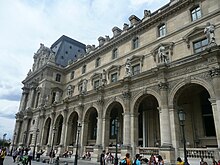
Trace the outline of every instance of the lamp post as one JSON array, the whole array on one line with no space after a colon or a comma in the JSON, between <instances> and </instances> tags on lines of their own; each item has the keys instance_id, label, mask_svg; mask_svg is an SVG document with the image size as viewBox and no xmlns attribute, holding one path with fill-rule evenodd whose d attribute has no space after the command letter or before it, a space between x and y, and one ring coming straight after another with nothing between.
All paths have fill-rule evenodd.
<instances>
[{"instance_id":1,"label":"lamp post","mask_svg":"<svg viewBox=\"0 0 220 165\"><path fill-rule=\"evenodd\" d=\"M6 132L4 135L3 133L3 146L4 148L5 138L7 134Z\"/></svg>"},{"instance_id":2,"label":"lamp post","mask_svg":"<svg viewBox=\"0 0 220 165\"><path fill-rule=\"evenodd\" d=\"M13 149L14 147L14 143L16 136L16 132L14 132L13 140L12 145L11 151L10 155L12 156Z\"/></svg>"},{"instance_id":3,"label":"lamp post","mask_svg":"<svg viewBox=\"0 0 220 165\"><path fill-rule=\"evenodd\" d=\"M55 139L56 127L54 125L53 130L53 138L52 143L51 150L53 150L54 140Z\"/></svg>"},{"instance_id":4,"label":"lamp post","mask_svg":"<svg viewBox=\"0 0 220 165\"><path fill-rule=\"evenodd\" d=\"M74 165L77 165L78 157L78 149L79 137L81 129L81 127L82 127L80 123L78 123L77 130L77 142L76 149L75 160Z\"/></svg>"},{"instance_id":5,"label":"lamp post","mask_svg":"<svg viewBox=\"0 0 220 165\"><path fill-rule=\"evenodd\" d=\"M38 128L36 131L36 135L35 140L33 152L33 160L35 160L35 152L37 140L39 132L40 132Z\"/></svg>"},{"instance_id":6,"label":"lamp post","mask_svg":"<svg viewBox=\"0 0 220 165\"><path fill-rule=\"evenodd\" d=\"M115 123L116 127L115 131L116 139L116 148L115 159L115 163L113 164L118 165L118 156L117 158L118 150L118 134L119 124L118 119L116 116Z\"/></svg>"},{"instance_id":7,"label":"lamp post","mask_svg":"<svg viewBox=\"0 0 220 165\"><path fill-rule=\"evenodd\" d=\"M184 127L185 115L186 115L184 111L182 110L180 110L178 114L179 116L180 125L182 128L183 139L184 153L184 164L187 165L188 165L187 154L186 147L186 143L185 134Z\"/></svg>"}]
</instances>

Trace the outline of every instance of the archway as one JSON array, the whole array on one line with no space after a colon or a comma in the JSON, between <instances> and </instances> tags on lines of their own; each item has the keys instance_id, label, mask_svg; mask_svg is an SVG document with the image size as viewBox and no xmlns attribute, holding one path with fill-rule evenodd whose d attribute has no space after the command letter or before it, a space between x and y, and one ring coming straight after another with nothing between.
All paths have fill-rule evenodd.
<instances>
[{"instance_id":1,"label":"archway","mask_svg":"<svg viewBox=\"0 0 220 165\"><path fill-rule=\"evenodd\" d=\"M43 136L43 140L42 144L45 145L47 145L49 141L49 136L51 124L51 118L48 118L45 123L44 128Z\"/></svg>"},{"instance_id":2,"label":"archway","mask_svg":"<svg viewBox=\"0 0 220 165\"><path fill-rule=\"evenodd\" d=\"M55 145L59 145L60 143L62 131L63 120L63 116L61 115L59 115L56 120L55 124L56 132L54 139L54 143Z\"/></svg>"},{"instance_id":3,"label":"archway","mask_svg":"<svg viewBox=\"0 0 220 165\"><path fill-rule=\"evenodd\" d=\"M174 105L177 109L182 109L186 114L186 119L184 123L185 124L186 140L187 147L193 147L191 148L202 147L217 147L217 143L216 136L215 127L212 108L211 104L209 101L210 95L206 89L202 86L197 84L187 84L178 90L174 98ZM184 146L181 140L180 140L180 146ZM182 138L182 134L180 133L179 139L183 139Z\"/></svg>"},{"instance_id":4,"label":"archway","mask_svg":"<svg viewBox=\"0 0 220 165\"><path fill-rule=\"evenodd\" d=\"M75 112L71 113L71 114L69 118L67 128L68 126L67 131L68 129L67 133L67 137L66 142L67 142L67 146L74 146L76 142L77 128L78 114Z\"/></svg>"},{"instance_id":5,"label":"archway","mask_svg":"<svg viewBox=\"0 0 220 165\"><path fill-rule=\"evenodd\" d=\"M138 122L136 122L138 126L137 125L138 130L134 131L137 133L135 133L137 146L146 147L156 147L160 146L160 124L158 107L159 105L157 100L153 95L147 94L146 95L142 95L137 101L135 104L135 112L138 113Z\"/></svg>"}]
</instances>

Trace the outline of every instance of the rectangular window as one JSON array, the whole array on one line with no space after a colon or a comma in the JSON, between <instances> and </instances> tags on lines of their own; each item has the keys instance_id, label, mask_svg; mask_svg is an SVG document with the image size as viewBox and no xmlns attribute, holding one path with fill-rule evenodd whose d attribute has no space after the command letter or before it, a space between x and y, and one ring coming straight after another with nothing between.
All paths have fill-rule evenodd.
<instances>
[{"instance_id":1,"label":"rectangular window","mask_svg":"<svg viewBox=\"0 0 220 165\"><path fill-rule=\"evenodd\" d=\"M113 73L115 74L111 74L111 82L117 82L117 73Z\"/></svg>"},{"instance_id":2,"label":"rectangular window","mask_svg":"<svg viewBox=\"0 0 220 165\"><path fill-rule=\"evenodd\" d=\"M133 49L139 48L138 47L138 38L137 36L134 40L133 38Z\"/></svg>"},{"instance_id":3,"label":"rectangular window","mask_svg":"<svg viewBox=\"0 0 220 165\"><path fill-rule=\"evenodd\" d=\"M61 75L60 74L56 74L56 78L55 81L60 82L61 80Z\"/></svg>"},{"instance_id":4,"label":"rectangular window","mask_svg":"<svg viewBox=\"0 0 220 165\"><path fill-rule=\"evenodd\" d=\"M56 95L56 92L53 92L52 95L52 103L54 103Z\"/></svg>"},{"instance_id":5,"label":"rectangular window","mask_svg":"<svg viewBox=\"0 0 220 165\"><path fill-rule=\"evenodd\" d=\"M86 66L85 64L82 68L82 74L86 73Z\"/></svg>"},{"instance_id":6,"label":"rectangular window","mask_svg":"<svg viewBox=\"0 0 220 165\"><path fill-rule=\"evenodd\" d=\"M140 73L140 64L138 64L132 67L133 76L134 75L136 75Z\"/></svg>"},{"instance_id":7,"label":"rectangular window","mask_svg":"<svg viewBox=\"0 0 220 165\"><path fill-rule=\"evenodd\" d=\"M96 60L95 67L99 67L100 66L100 62L101 62L100 58L97 58Z\"/></svg>"},{"instance_id":8,"label":"rectangular window","mask_svg":"<svg viewBox=\"0 0 220 165\"><path fill-rule=\"evenodd\" d=\"M117 48L113 50L112 55L112 59L116 59L118 56L118 49Z\"/></svg>"},{"instance_id":9,"label":"rectangular window","mask_svg":"<svg viewBox=\"0 0 220 165\"><path fill-rule=\"evenodd\" d=\"M99 86L99 80L95 80L97 81L94 81L94 89L97 89Z\"/></svg>"},{"instance_id":10,"label":"rectangular window","mask_svg":"<svg viewBox=\"0 0 220 165\"><path fill-rule=\"evenodd\" d=\"M72 71L71 74L70 78L71 80L74 79L75 71Z\"/></svg>"},{"instance_id":11,"label":"rectangular window","mask_svg":"<svg viewBox=\"0 0 220 165\"><path fill-rule=\"evenodd\" d=\"M201 51L205 50L205 49L208 44L208 39L206 38L201 40L200 40L193 43L193 48L195 53L201 52Z\"/></svg>"},{"instance_id":12,"label":"rectangular window","mask_svg":"<svg viewBox=\"0 0 220 165\"><path fill-rule=\"evenodd\" d=\"M158 27L159 37L165 36L166 34L166 28L165 24L162 24L162 25Z\"/></svg>"},{"instance_id":13,"label":"rectangular window","mask_svg":"<svg viewBox=\"0 0 220 165\"><path fill-rule=\"evenodd\" d=\"M200 7L197 7L191 10L191 15L192 21L194 21L200 18L202 17L200 16L202 16Z\"/></svg>"}]
</instances>

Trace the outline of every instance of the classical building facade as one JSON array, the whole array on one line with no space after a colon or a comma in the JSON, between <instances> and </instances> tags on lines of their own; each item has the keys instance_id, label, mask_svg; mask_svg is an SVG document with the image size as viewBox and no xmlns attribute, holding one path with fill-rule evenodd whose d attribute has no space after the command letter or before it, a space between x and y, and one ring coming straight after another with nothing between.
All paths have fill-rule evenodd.
<instances>
[{"instance_id":1,"label":"classical building facade","mask_svg":"<svg viewBox=\"0 0 220 165\"><path fill-rule=\"evenodd\" d=\"M29 146L38 150L42 149L48 153L53 147L57 154L62 154L66 149L75 153L77 141L80 155L87 151L92 152L92 158L97 158L103 149L115 153L117 140L118 144L118 152L122 155L129 151L133 156L136 152L148 157L152 153L161 155L168 162L174 162L178 156L183 157L183 141L181 128L178 117L178 113L181 109L186 113L185 130L187 153L188 158L200 157L211 158L219 158L220 140L220 40L220 0L172 0L167 4L153 13L148 10L143 11L145 16L141 19L133 15L129 17L130 24L125 23L122 29L116 27L112 28L113 36L98 37L99 46L85 45L68 37L62 36L49 49L42 44L34 56L34 65L23 82L24 86L19 110L16 116L16 123L14 133L14 146ZM80 124L81 130L77 134L77 128Z\"/></svg>"}]
</instances>

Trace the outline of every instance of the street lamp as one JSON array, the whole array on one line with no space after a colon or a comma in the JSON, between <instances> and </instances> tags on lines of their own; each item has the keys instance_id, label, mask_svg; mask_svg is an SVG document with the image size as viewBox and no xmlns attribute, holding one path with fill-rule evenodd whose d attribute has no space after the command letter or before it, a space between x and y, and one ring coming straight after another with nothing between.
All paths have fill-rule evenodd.
<instances>
[{"instance_id":1,"label":"street lamp","mask_svg":"<svg viewBox=\"0 0 220 165\"><path fill-rule=\"evenodd\" d=\"M11 151L10 155L12 156L13 149L14 147L14 143L16 136L16 132L14 132L13 140L12 145Z\"/></svg>"},{"instance_id":2,"label":"street lamp","mask_svg":"<svg viewBox=\"0 0 220 165\"><path fill-rule=\"evenodd\" d=\"M118 119L116 116L115 122L116 130L115 128L116 142L116 148L115 159L115 163L113 164L118 165L118 156L117 158L118 150L118 134L119 124Z\"/></svg>"},{"instance_id":3,"label":"street lamp","mask_svg":"<svg viewBox=\"0 0 220 165\"><path fill-rule=\"evenodd\" d=\"M38 128L36 131L36 135L35 140L33 152L33 161L35 158L35 152L37 140L39 132L40 132Z\"/></svg>"},{"instance_id":4,"label":"street lamp","mask_svg":"<svg viewBox=\"0 0 220 165\"><path fill-rule=\"evenodd\" d=\"M54 125L53 130L53 138L52 143L51 150L53 150L54 140L55 139L56 127Z\"/></svg>"},{"instance_id":5,"label":"street lamp","mask_svg":"<svg viewBox=\"0 0 220 165\"><path fill-rule=\"evenodd\" d=\"M4 146L5 138L7 134L6 132L4 135L3 133L3 148Z\"/></svg>"},{"instance_id":6,"label":"street lamp","mask_svg":"<svg viewBox=\"0 0 220 165\"><path fill-rule=\"evenodd\" d=\"M80 123L78 123L77 130L77 142L76 149L75 160L74 165L77 165L78 157L78 149L79 137L81 129L81 127L82 127Z\"/></svg>"},{"instance_id":7,"label":"street lamp","mask_svg":"<svg viewBox=\"0 0 220 165\"><path fill-rule=\"evenodd\" d=\"M185 137L184 124L186 113L182 110L181 109L178 113L179 117L180 125L182 128L183 139L184 153L184 164L187 165L188 165L187 155L186 146L186 141Z\"/></svg>"}]
</instances>

